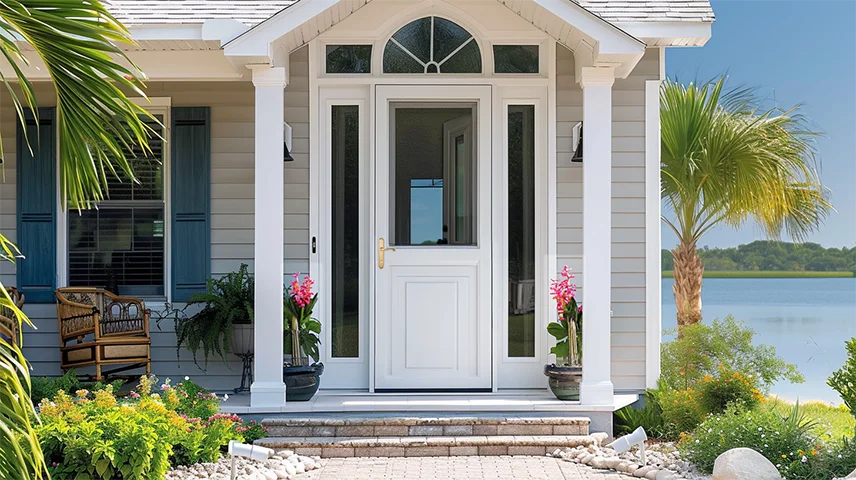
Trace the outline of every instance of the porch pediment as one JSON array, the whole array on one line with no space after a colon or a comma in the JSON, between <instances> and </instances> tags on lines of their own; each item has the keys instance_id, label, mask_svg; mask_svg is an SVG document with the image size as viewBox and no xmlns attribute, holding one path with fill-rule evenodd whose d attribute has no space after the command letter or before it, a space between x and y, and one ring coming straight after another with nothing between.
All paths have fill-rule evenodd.
<instances>
[{"instance_id":1,"label":"porch pediment","mask_svg":"<svg viewBox=\"0 0 856 480\"><path fill-rule=\"evenodd\" d=\"M625 77L642 57L646 46L644 42L636 38L576 3L564 0L495 0L500 4L575 53L578 67L604 66L615 68L616 76ZM332 28L369 4L373 0L302 0L279 12L228 42L224 46L226 57L243 58L246 63L267 63L276 64L289 53L299 48ZM420 9L428 11L434 7L453 9L454 5L434 0L421 1L406 10Z\"/></svg>"}]
</instances>

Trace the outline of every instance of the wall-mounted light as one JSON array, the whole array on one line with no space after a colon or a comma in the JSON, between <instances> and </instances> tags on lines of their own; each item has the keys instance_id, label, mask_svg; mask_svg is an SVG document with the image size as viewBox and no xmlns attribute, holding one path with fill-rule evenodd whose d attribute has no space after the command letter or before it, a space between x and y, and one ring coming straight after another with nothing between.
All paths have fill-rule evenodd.
<instances>
[{"instance_id":1,"label":"wall-mounted light","mask_svg":"<svg viewBox=\"0 0 856 480\"><path fill-rule=\"evenodd\" d=\"M287 123L283 123L284 135L284 151L283 162L292 162L295 160L290 153L292 149L292 127Z\"/></svg>"},{"instance_id":2,"label":"wall-mounted light","mask_svg":"<svg viewBox=\"0 0 856 480\"><path fill-rule=\"evenodd\" d=\"M577 122L572 129L572 143L574 150L574 152L571 158L571 162L581 163L583 160L583 133L582 122Z\"/></svg>"}]
</instances>

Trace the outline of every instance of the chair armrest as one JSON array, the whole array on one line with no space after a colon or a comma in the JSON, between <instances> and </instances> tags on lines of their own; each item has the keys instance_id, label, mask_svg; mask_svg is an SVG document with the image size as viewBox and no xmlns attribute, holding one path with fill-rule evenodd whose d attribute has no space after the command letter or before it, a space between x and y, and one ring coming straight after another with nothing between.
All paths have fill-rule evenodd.
<instances>
[{"instance_id":1,"label":"chair armrest","mask_svg":"<svg viewBox=\"0 0 856 480\"><path fill-rule=\"evenodd\" d=\"M73 337L80 337L94 332L97 321L97 308L91 305L80 304L73 302L62 302L57 304L59 326L61 338L65 339Z\"/></svg>"}]
</instances>

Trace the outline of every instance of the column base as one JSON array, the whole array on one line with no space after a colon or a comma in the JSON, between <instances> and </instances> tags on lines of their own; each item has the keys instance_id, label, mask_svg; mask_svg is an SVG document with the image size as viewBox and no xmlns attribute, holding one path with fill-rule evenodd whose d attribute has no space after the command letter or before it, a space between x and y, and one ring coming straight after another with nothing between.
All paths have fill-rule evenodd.
<instances>
[{"instance_id":1,"label":"column base","mask_svg":"<svg viewBox=\"0 0 856 480\"><path fill-rule=\"evenodd\" d=\"M252 408L283 407L286 403L286 388L284 382L253 382L250 388L251 395L250 398L250 405Z\"/></svg>"},{"instance_id":2,"label":"column base","mask_svg":"<svg viewBox=\"0 0 856 480\"><path fill-rule=\"evenodd\" d=\"M614 405L614 387L612 381L592 382L587 382L583 381L581 385L581 405Z\"/></svg>"}]
</instances>

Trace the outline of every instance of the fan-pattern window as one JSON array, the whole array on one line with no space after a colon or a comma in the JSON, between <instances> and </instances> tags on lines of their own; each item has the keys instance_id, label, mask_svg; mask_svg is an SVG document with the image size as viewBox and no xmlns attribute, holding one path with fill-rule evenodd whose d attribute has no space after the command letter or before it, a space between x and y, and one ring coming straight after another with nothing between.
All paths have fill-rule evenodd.
<instances>
[{"instance_id":1,"label":"fan-pattern window","mask_svg":"<svg viewBox=\"0 0 856 480\"><path fill-rule=\"evenodd\" d=\"M409 23L396 32L386 45L383 58L383 73L427 74L450 73L463 73L476 74L482 72L482 60L478 44L469 32L455 23L439 17L425 17Z\"/></svg>"},{"instance_id":2,"label":"fan-pattern window","mask_svg":"<svg viewBox=\"0 0 856 480\"><path fill-rule=\"evenodd\" d=\"M119 179L108 174L108 198L98 203L97 208L80 212L70 211L68 215L69 265L69 286L104 287L121 295L155 296L164 295L164 192L163 139L153 135L148 141L152 152L147 156L137 148L129 160L139 183L131 182L119 171ZM161 126L147 119L148 123L158 135L163 135ZM163 122L163 117L158 115L157 120Z\"/></svg>"}]
</instances>

